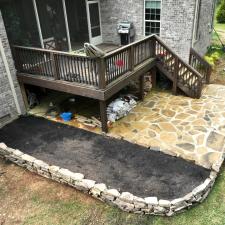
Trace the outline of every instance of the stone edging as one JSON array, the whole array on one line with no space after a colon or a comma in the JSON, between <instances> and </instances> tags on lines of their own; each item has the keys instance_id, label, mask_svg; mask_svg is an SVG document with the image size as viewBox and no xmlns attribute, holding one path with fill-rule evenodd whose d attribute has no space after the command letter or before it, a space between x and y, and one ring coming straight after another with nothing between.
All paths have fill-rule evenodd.
<instances>
[{"instance_id":1,"label":"stone edging","mask_svg":"<svg viewBox=\"0 0 225 225\"><path fill-rule=\"evenodd\" d=\"M181 198L175 199L171 201L165 200L160 199L159 201L157 197L152 197L140 198L128 192L124 192L120 193L117 189L108 189L106 185L102 183L100 184L92 180L86 179L84 175L80 173L74 173L66 169L58 167L59 166L50 165L44 162L22 152L8 147L4 143L0 143L0 157L1 157L42 176L56 181L62 183L66 184L86 193L87 193L96 198L111 205L119 207L123 211L136 213L141 214L145 214L167 216L171 216L178 212L182 211L189 208L195 204L203 201L208 195L214 183L220 168L223 162L224 158L223 156L215 165L210 173L210 176L202 184L195 188L188 194Z\"/></svg>"}]
</instances>

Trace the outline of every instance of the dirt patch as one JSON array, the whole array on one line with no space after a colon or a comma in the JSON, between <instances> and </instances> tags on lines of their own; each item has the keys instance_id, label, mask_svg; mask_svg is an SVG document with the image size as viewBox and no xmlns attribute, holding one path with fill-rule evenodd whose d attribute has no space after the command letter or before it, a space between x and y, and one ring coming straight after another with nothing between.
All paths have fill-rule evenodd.
<instances>
[{"instance_id":1,"label":"dirt patch","mask_svg":"<svg viewBox=\"0 0 225 225\"><path fill-rule=\"evenodd\" d=\"M6 126L0 130L0 141L5 143L9 146L20 150L52 164L77 172L84 173L88 179L92 179L104 183L109 187L118 189L122 191L128 191L140 197L155 196L166 199L171 199L180 197L188 193L195 187L202 183L209 175L209 171L203 168L181 159L169 156L159 152L155 152L141 146L137 145L121 140L109 138L76 128L53 122L43 119L44 118L28 117L23 117Z\"/></svg>"}]
</instances>

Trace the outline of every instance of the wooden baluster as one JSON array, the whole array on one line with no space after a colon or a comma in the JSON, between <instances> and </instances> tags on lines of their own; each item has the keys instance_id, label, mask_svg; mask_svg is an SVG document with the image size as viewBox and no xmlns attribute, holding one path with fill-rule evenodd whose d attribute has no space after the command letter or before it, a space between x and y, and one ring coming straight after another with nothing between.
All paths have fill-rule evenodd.
<instances>
[{"instance_id":1,"label":"wooden baluster","mask_svg":"<svg viewBox=\"0 0 225 225\"><path fill-rule=\"evenodd\" d=\"M156 55L156 40L155 39L151 39L150 42L150 57L155 57Z\"/></svg>"},{"instance_id":2,"label":"wooden baluster","mask_svg":"<svg viewBox=\"0 0 225 225\"><path fill-rule=\"evenodd\" d=\"M177 56L175 56L174 72L173 77L173 89L172 91L175 96L177 93L177 84L178 80L179 66L179 60Z\"/></svg>"},{"instance_id":3,"label":"wooden baluster","mask_svg":"<svg viewBox=\"0 0 225 225\"><path fill-rule=\"evenodd\" d=\"M53 51L52 53L51 51L50 56L51 64L53 75L55 79L55 80L59 80L60 78L58 69L55 59Z\"/></svg>"},{"instance_id":4,"label":"wooden baluster","mask_svg":"<svg viewBox=\"0 0 225 225\"><path fill-rule=\"evenodd\" d=\"M129 70L132 71L134 70L134 46L132 45L129 50L128 53Z\"/></svg>"},{"instance_id":5,"label":"wooden baluster","mask_svg":"<svg viewBox=\"0 0 225 225\"><path fill-rule=\"evenodd\" d=\"M99 84L99 88L101 89L105 89L106 85L106 81L105 77L106 73L105 58L100 57L102 58L98 58L97 62L98 64L98 68Z\"/></svg>"}]
</instances>

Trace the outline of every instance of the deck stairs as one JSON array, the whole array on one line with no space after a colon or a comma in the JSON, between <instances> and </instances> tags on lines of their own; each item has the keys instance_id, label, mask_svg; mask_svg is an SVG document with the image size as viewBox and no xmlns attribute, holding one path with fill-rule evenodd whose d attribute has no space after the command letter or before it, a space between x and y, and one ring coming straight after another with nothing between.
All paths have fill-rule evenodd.
<instances>
[{"instance_id":1,"label":"deck stairs","mask_svg":"<svg viewBox=\"0 0 225 225\"><path fill-rule=\"evenodd\" d=\"M156 36L156 47L155 45L156 53L156 63L158 70L164 74L167 78L173 82L173 90L175 94L178 88L184 92L188 96L194 98L200 98L203 85L209 83L210 75L212 70L211 65L206 62L204 58L199 55L195 50L191 49L189 59L189 63L187 63L181 58L163 42L160 38Z\"/></svg>"}]
</instances>

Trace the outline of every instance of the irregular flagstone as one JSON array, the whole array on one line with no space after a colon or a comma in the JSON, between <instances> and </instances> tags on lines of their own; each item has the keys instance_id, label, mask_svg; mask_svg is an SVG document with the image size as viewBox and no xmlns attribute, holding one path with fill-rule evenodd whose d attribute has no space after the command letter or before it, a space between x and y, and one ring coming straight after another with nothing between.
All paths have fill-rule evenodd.
<instances>
[{"instance_id":1,"label":"irregular flagstone","mask_svg":"<svg viewBox=\"0 0 225 225\"><path fill-rule=\"evenodd\" d=\"M222 135L213 131L213 132L210 133L207 140L207 147L209 147L213 149L214 150L218 151L222 151L224 147L225 141L225 137Z\"/></svg>"},{"instance_id":2,"label":"irregular flagstone","mask_svg":"<svg viewBox=\"0 0 225 225\"><path fill-rule=\"evenodd\" d=\"M195 146L193 144L187 143L180 143L182 144L177 144L177 146L185 150L193 152L195 150Z\"/></svg>"},{"instance_id":3,"label":"irregular flagstone","mask_svg":"<svg viewBox=\"0 0 225 225\"><path fill-rule=\"evenodd\" d=\"M190 160L194 160L196 164L203 166L207 168L211 168L213 163L224 151L223 146L225 143L225 119L225 87L218 85L207 85L203 92L202 97L197 100L182 96L174 96L167 92L152 92L145 97L143 104L138 104L136 108L131 113L136 115L135 120L128 116L117 122L113 124L113 128L110 132L125 138L129 141L148 147L156 148L168 154L175 155ZM123 123L127 123L128 121L132 128L128 128L136 132L131 132L123 129ZM114 129L118 127L122 129Z\"/></svg>"},{"instance_id":4,"label":"irregular flagstone","mask_svg":"<svg viewBox=\"0 0 225 225\"><path fill-rule=\"evenodd\" d=\"M169 110L164 109L166 110L162 110L161 114L162 112L162 115L164 115L168 117L173 117L176 113L174 111L167 109Z\"/></svg>"},{"instance_id":5,"label":"irregular flagstone","mask_svg":"<svg viewBox=\"0 0 225 225\"><path fill-rule=\"evenodd\" d=\"M159 128L160 126L162 130L168 132L175 132L176 130L174 126L172 124L168 123L159 123Z\"/></svg>"}]
</instances>

